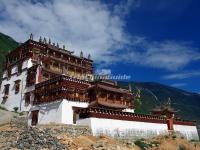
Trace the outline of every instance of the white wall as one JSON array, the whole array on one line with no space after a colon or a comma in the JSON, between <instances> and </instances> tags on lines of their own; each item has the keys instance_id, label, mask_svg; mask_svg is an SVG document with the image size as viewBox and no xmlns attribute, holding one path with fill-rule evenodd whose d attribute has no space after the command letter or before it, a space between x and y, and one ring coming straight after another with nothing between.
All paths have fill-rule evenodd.
<instances>
[{"instance_id":1,"label":"white wall","mask_svg":"<svg viewBox=\"0 0 200 150\"><path fill-rule=\"evenodd\" d=\"M48 103L49 104L40 105L38 117L38 124L42 124L55 123L62 123L62 104L59 100L58 102Z\"/></svg>"},{"instance_id":2,"label":"white wall","mask_svg":"<svg viewBox=\"0 0 200 150\"><path fill-rule=\"evenodd\" d=\"M112 119L94 118L87 118L85 119L81 119L77 120L77 125L86 125L90 127L91 127L93 135L97 136L101 134L105 134L114 137L120 137L125 138L129 137L136 138L147 138L162 134L164 134L168 132L167 124L153 123L144 122L132 121L128 121ZM197 140L199 139L198 132L196 126L180 125L174 125L174 131L177 131L183 135L186 139L190 140L195 139L193 140Z\"/></svg>"},{"instance_id":3,"label":"white wall","mask_svg":"<svg viewBox=\"0 0 200 150\"><path fill-rule=\"evenodd\" d=\"M96 135L105 134L114 137L120 137L125 138L129 137L138 138L145 138L154 136L166 133L167 131L167 125L165 124L141 122L136 121L132 121L118 120L113 119L93 118L85 118L87 119L83 119L77 120L77 125L87 125L91 127L93 135L98 136Z\"/></svg>"},{"instance_id":4,"label":"white wall","mask_svg":"<svg viewBox=\"0 0 200 150\"><path fill-rule=\"evenodd\" d=\"M73 111L72 107L79 107L84 108L88 107L88 103L86 102L79 102L69 101L65 99L65 100L62 101L62 115L63 113L62 118L62 123L69 124L73 124Z\"/></svg>"},{"instance_id":5,"label":"white wall","mask_svg":"<svg viewBox=\"0 0 200 150\"><path fill-rule=\"evenodd\" d=\"M65 99L63 100L62 100L50 103L42 104L35 106L34 106L30 109L29 116L29 123L27 124L31 125L31 111L34 110L39 110L38 117L38 124L47 124L51 123L64 124L73 124L73 111L72 107L74 106L77 107L81 107L83 108L88 107L88 103L84 102L77 102L69 101Z\"/></svg>"},{"instance_id":6,"label":"white wall","mask_svg":"<svg viewBox=\"0 0 200 150\"><path fill-rule=\"evenodd\" d=\"M18 75L19 74L15 74L17 71L17 65L14 65L12 69L12 73L10 74L13 74L9 80L5 79L2 81L0 95L0 104L7 109L11 111L13 111L14 106L19 108L18 111L28 111L30 108L30 104L29 106L25 106L25 100L24 93L35 90L34 89L34 86L26 88L26 84L27 70L22 71L22 73ZM4 85L7 85L5 84L10 84L9 89L9 94L7 100L5 104L1 104L3 100L4 92ZM26 69L31 67L32 65L31 59L27 59L29 60L25 60L22 65L22 69ZM20 90L19 92L15 94L15 81L17 80L21 80L20 83ZM4 71L3 76L4 77L8 76L7 75L6 71ZM31 97L31 101L33 98L34 97Z\"/></svg>"},{"instance_id":7,"label":"white wall","mask_svg":"<svg viewBox=\"0 0 200 150\"><path fill-rule=\"evenodd\" d=\"M188 139L189 140L193 140L191 139L198 140L199 138L197 128L196 126L181 125L174 125L174 130L180 132L182 134L184 134L182 135Z\"/></svg>"},{"instance_id":8,"label":"white wall","mask_svg":"<svg viewBox=\"0 0 200 150\"><path fill-rule=\"evenodd\" d=\"M126 112L134 113L134 109L130 109L128 108L121 111Z\"/></svg>"}]
</instances>

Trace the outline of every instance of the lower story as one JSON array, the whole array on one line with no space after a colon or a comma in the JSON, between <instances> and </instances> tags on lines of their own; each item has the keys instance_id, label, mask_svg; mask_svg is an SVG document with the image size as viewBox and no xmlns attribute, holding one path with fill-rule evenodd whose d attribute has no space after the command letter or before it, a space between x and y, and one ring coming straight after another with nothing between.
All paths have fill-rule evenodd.
<instances>
[{"instance_id":1,"label":"lower story","mask_svg":"<svg viewBox=\"0 0 200 150\"><path fill-rule=\"evenodd\" d=\"M28 123L29 125L46 124L64 124L85 125L91 128L93 135L97 136L103 134L114 137L127 138L127 137L134 138L147 138L164 134L168 133L171 129L169 131L169 123L167 118L158 116L152 115L137 114L129 111L121 111L99 108L92 108L88 107L89 103L85 102L72 101L64 99L65 100L56 101L51 103L47 103L38 105L32 107L31 111L29 113L29 118ZM173 131L178 132L183 136L189 140L198 140L199 138L197 128L194 122L175 119L173 121Z\"/></svg>"}]
</instances>

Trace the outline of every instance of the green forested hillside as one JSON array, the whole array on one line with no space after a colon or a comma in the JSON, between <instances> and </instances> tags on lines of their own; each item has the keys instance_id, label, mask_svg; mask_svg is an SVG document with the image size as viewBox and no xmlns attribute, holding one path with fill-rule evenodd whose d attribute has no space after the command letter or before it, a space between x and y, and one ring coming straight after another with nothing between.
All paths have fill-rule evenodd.
<instances>
[{"instance_id":1,"label":"green forested hillside","mask_svg":"<svg viewBox=\"0 0 200 150\"><path fill-rule=\"evenodd\" d=\"M141 91L141 96L140 101L141 99L141 103L140 107L136 108L136 112L139 113L145 113L149 114L153 108L161 103L166 102L170 96L171 100L171 104L173 108L178 111L177 115L183 119L190 120L195 120L199 123L197 124L200 125L200 94L194 93L189 92L172 87L157 83L151 82L131 82L133 91L136 91L136 89L140 89ZM124 82L119 82L120 86L124 87L128 87L128 83Z\"/></svg>"},{"instance_id":2,"label":"green forested hillside","mask_svg":"<svg viewBox=\"0 0 200 150\"><path fill-rule=\"evenodd\" d=\"M0 75L1 77L2 69L2 64L4 60L5 62L5 55L11 50L15 49L18 45L18 44L15 40L8 36L2 33L0 33Z\"/></svg>"}]
</instances>

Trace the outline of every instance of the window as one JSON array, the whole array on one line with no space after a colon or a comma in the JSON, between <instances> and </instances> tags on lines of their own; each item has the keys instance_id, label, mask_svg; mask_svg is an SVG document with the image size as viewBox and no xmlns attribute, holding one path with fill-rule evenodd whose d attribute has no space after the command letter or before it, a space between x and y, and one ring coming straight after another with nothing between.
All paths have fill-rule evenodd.
<instances>
[{"instance_id":1,"label":"window","mask_svg":"<svg viewBox=\"0 0 200 150\"><path fill-rule=\"evenodd\" d=\"M22 71L22 63L19 63L18 66L18 73L19 75Z\"/></svg>"},{"instance_id":2,"label":"window","mask_svg":"<svg viewBox=\"0 0 200 150\"><path fill-rule=\"evenodd\" d=\"M11 73L12 69L10 68L8 68L7 71L7 78L9 79L11 77Z\"/></svg>"},{"instance_id":3,"label":"window","mask_svg":"<svg viewBox=\"0 0 200 150\"><path fill-rule=\"evenodd\" d=\"M15 94L19 93L20 89L20 80L16 80L18 81L15 81Z\"/></svg>"},{"instance_id":4,"label":"window","mask_svg":"<svg viewBox=\"0 0 200 150\"><path fill-rule=\"evenodd\" d=\"M6 84L8 85L4 85L4 92L5 96L9 95L9 88L10 84Z\"/></svg>"},{"instance_id":5,"label":"window","mask_svg":"<svg viewBox=\"0 0 200 150\"><path fill-rule=\"evenodd\" d=\"M30 103L30 99L31 95L29 91L28 93L25 93L25 106L28 106Z\"/></svg>"}]
</instances>

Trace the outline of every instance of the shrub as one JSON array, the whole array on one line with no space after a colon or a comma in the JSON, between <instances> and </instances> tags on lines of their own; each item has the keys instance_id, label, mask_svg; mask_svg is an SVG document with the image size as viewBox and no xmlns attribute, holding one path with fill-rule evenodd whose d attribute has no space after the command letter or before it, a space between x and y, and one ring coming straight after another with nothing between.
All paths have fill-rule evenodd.
<instances>
[{"instance_id":1,"label":"shrub","mask_svg":"<svg viewBox=\"0 0 200 150\"><path fill-rule=\"evenodd\" d=\"M135 144L136 145L142 149L142 150L146 150L149 146L148 144L141 140L137 140L134 142Z\"/></svg>"},{"instance_id":2,"label":"shrub","mask_svg":"<svg viewBox=\"0 0 200 150\"><path fill-rule=\"evenodd\" d=\"M19 115L20 116L24 115L24 113L22 112L20 112Z\"/></svg>"},{"instance_id":3,"label":"shrub","mask_svg":"<svg viewBox=\"0 0 200 150\"><path fill-rule=\"evenodd\" d=\"M176 134L172 135L172 139L176 139L178 137L175 135Z\"/></svg>"},{"instance_id":4,"label":"shrub","mask_svg":"<svg viewBox=\"0 0 200 150\"><path fill-rule=\"evenodd\" d=\"M167 135L165 135L164 138L167 139L170 137Z\"/></svg>"},{"instance_id":5,"label":"shrub","mask_svg":"<svg viewBox=\"0 0 200 150\"><path fill-rule=\"evenodd\" d=\"M18 111L18 107L15 107L13 108L15 113L16 112Z\"/></svg>"},{"instance_id":6,"label":"shrub","mask_svg":"<svg viewBox=\"0 0 200 150\"><path fill-rule=\"evenodd\" d=\"M184 139L183 135L182 137L181 135L181 139Z\"/></svg>"},{"instance_id":7,"label":"shrub","mask_svg":"<svg viewBox=\"0 0 200 150\"><path fill-rule=\"evenodd\" d=\"M180 144L177 150L186 150L186 147L182 144Z\"/></svg>"},{"instance_id":8,"label":"shrub","mask_svg":"<svg viewBox=\"0 0 200 150\"><path fill-rule=\"evenodd\" d=\"M199 140L192 139L192 140L189 141L191 142L199 142Z\"/></svg>"}]
</instances>

